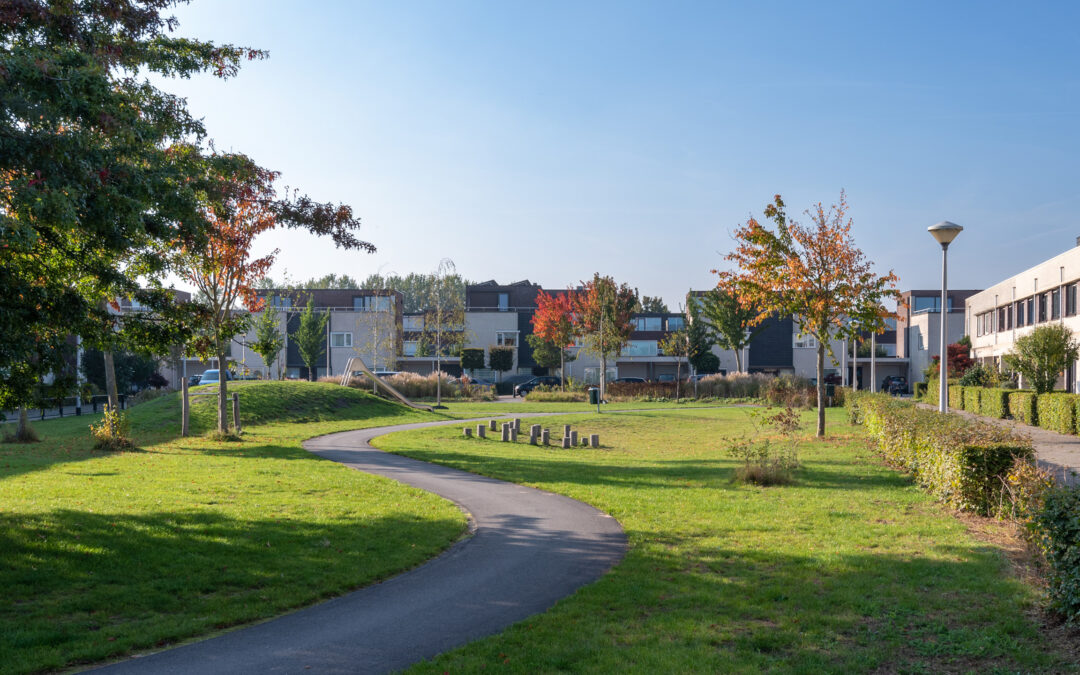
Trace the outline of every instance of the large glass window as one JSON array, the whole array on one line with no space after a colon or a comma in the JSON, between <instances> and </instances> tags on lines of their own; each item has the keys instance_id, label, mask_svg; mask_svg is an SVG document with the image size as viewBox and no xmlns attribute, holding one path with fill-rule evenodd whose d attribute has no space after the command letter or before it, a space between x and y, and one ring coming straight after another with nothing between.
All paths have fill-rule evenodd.
<instances>
[{"instance_id":1,"label":"large glass window","mask_svg":"<svg viewBox=\"0 0 1080 675\"><path fill-rule=\"evenodd\" d=\"M1035 299L1033 295L1026 300L1026 325L1030 326L1035 323Z\"/></svg>"},{"instance_id":2,"label":"large glass window","mask_svg":"<svg viewBox=\"0 0 1080 675\"><path fill-rule=\"evenodd\" d=\"M671 331L675 331L683 329L685 325L685 321L683 317L669 317L667 320L667 330Z\"/></svg>"},{"instance_id":3,"label":"large glass window","mask_svg":"<svg viewBox=\"0 0 1080 675\"><path fill-rule=\"evenodd\" d=\"M928 312L939 312L941 306L939 294L938 296L918 296L913 298L913 302L912 309L913 313ZM953 304L953 300L951 296L948 299L948 310L952 312Z\"/></svg>"},{"instance_id":4,"label":"large glass window","mask_svg":"<svg viewBox=\"0 0 1080 675\"><path fill-rule=\"evenodd\" d=\"M270 305L274 308L283 309L287 309L291 307L291 297L276 295L271 297Z\"/></svg>"},{"instance_id":5,"label":"large glass window","mask_svg":"<svg viewBox=\"0 0 1080 675\"><path fill-rule=\"evenodd\" d=\"M353 337L352 333L346 332L331 332L331 347L353 347Z\"/></svg>"},{"instance_id":6,"label":"large glass window","mask_svg":"<svg viewBox=\"0 0 1080 675\"><path fill-rule=\"evenodd\" d=\"M662 321L661 317L639 317L634 319L635 325L635 330L640 331L662 331Z\"/></svg>"},{"instance_id":7,"label":"large glass window","mask_svg":"<svg viewBox=\"0 0 1080 675\"><path fill-rule=\"evenodd\" d=\"M496 334L496 341L499 346L507 346L514 347L518 346L518 331L498 331Z\"/></svg>"},{"instance_id":8,"label":"large glass window","mask_svg":"<svg viewBox=\"0 0 1080 675\"><path fill-rule=\"evenodd\" d=\"M1041 323L1046 322L1048 317L1047 310L1047 293L1042 293L1037 296L1038 314L1038 322Z\"/></svg>"},{"instance_id":9,"label":"large glass window","mask_svg":"<svg viewBox=\"0 0 1080 675\"><path fill-rule=\"evenodd\" d=\"M1015 303L1016 325L1018 328L1024 326L1026 321L1025 312L1026 303L1022 300L1016 303Z\"/></svg>"},{"instance_id":10,"label":"large glass window","mask_svg":"<svg viewBox=\"0 0 1080 675\"><path fill-rule=\"evenodd\" d=\"M418 345L418 341L403 341L403 356L415 356L417 352Z\"/></svg>"},{"instance_id":11,"label":"large glass window","mask_svg":"<svg viewBox=\"0 0 1080 675\"><path fill-rule=\"evenodd\" d=\"M353 298L353 306L355 311L389 311L391 306L391 298L388 296L358 296Z\"/></svg>"},{"instance_id":12,"label":"large glass window","mask_svg":"<svg viewBox=\"0 0 1080 675\"><path fill-rule=\"evenodd\" d=\"M1060 289L1054 289L1050 294L1050 305L1051 319L1061 319L1061 294Z\"/></svg>"},{"instance_id":13,"label":"large glass window","mask_svg":"<svg viewBox=\"0 0 1080 675\"><path fill-rule=\"evenodd\" d=\"M418 332L424 330L424 318L421 314L420 316L403 316L403 331Z\"/></svg>"},{"instance_id":14,"label":"large glass window","mask_svg":"<svg viewBox=\"0 0 1080 675\"><path fill-rule=\"evenodd\" d=\"M658 356L658 343L654 340L631 340L626 348L622 352L622 356Z\"/></svg>"},{"instance_id":15,"label":"large glass window","mask_svg":"<svg viewBox=\"0 0 1080 675\"><path fill-rule=\"evenodd\" d=\"M498 307L499 311L508 311L509 307L509 297L508 293L498 293Z\"/></svg>"},{"instance_id":16,"label":"large glass window","mask_svg":"<svg viewBox=\"0 0 1080 675\"><path fill-rule=\"evenodd\" d=\"M1066 287L1065 300L1065 315L1071 317L1077 315L1077 284L1073 284Z\"/></svg>"},{"instance_id":17,"label":"large glass window","mask_svg":"<svg viewBox=\"0 0 1080 675\"><path fill-rule=\"evenodd\" d=\"M996 330L1000 332L1006 330L1006 323L1005 308L1002 307L997 310L997 326Z\"/></svg>"},{"instance_id":18,"label":"large glass window","mask_svg":"<svg viewBox=\"0 0 1080 675\"><path fill-rule=\"evenodd\" d=\"M797 335L793 335L793 348L810 348L817 349L817 341L815 337L811 335L807 335L801 336Z\"/></svg>"}]
</instances>

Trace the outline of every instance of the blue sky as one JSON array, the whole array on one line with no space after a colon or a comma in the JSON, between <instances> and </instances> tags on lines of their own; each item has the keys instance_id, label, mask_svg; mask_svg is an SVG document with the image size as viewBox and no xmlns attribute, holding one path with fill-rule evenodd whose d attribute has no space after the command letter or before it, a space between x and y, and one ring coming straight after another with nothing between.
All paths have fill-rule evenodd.
<instances>
[{"instance_id":1,"label":"blue sky","mask_svg":"<svg viewBox=\"0 0 1080 675\"><path fill-rule=\"evenodd\" d=\"M1080 38L1080 3L900 2L806 3L632 2L292 2L197 0L177 10L181 34L270 50L270 59L246 64L239 76L224 83L208 77L162 84L185 97L219 147L245 152L316 199L349 202L363 219L362 235L380 249L373 255L334 251L332 244L297 232L272 233L259 244L282 249L275 272L300 279L333 271L360 277L372 272L433 271L446 256L470 279L530 280L560 288L601 271L677 306L687 289L711 286L736 226L780 192L794 214L847 190L857 243L882 271L896 270L903 288L934 288L940 283L940 253L925 227L947 218L966 227L950 250L950 287L982 288L1071 247L1080 233Z\"/></svg>"}]
</instances>

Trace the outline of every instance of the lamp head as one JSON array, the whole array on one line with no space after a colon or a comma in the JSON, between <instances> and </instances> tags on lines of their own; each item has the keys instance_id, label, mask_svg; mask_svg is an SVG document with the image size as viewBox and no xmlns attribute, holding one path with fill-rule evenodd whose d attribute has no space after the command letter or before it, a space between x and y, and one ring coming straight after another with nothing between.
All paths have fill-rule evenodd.
<instances>
[{"instance_id":1,"label":"lamp head","mask_svg":"<svg viewBox=\"0 0 1080 675\"><path fill-rule=\"evenodd\" d=\"M960 225L947 221L943 221L927 228L931 234L943 247L947 247L964 228Z\"/></svg>"}]
</instances>

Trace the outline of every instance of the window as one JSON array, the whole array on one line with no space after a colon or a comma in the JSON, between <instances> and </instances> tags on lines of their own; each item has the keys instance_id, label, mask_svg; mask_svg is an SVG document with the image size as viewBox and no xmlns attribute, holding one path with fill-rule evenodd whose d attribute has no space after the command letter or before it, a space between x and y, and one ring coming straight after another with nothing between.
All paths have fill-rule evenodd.
<instances>
[{"instance_id":1,"label":"window","mask_svg":"<svg viewBox=\"0 0 1080 675\"><path fill-rule=\"evenodd\" d=\"M917 348L919 352L925 350L922 333L917 331Z\"/></svg>"},{"instance_id":2,"label":"window","mask_svg":"<svg viewBox=\"0 0 1080 675\"><path fill-rule=\"evenodd\" d=\"M1038 314L1038 322L1042 323L1047 321L1047 294L1044 293L1037 296Z\"/></svg>"},{"instance_id":3,"label":"window","mask_svg":"<svg viewBox=\"0 0 1080 675\"><path fill-rule=\"evenodd\" d=\"M416 332L423 331L424 327L424 316L405 316L403 319L403 330L405 331Z\"/></svg>"},{"instance_id":4,"label":"window","mask_svg":"<svg viewBox=\"0 0 1080 675\"><path fill-rule=\"evenodd\" d=\"M287 309L291 307L291 298L284 296L277 295L271 297L270 302L271 307L279 309Z\"/></svg>"},{"instance_id":5,"label":"window","mask_svg":"<svg viewBox=\"0 0 1080 675\"><path fill-rule=\"evenodd\" d=\"M635 327L635 331L662 331L662 321L661 317L639 317L634 319Z\"/></svg>"},{"instance_id":6,"label":"window","mask_svg":"<svg viewBox=\"0 0 1080 675\"><path fill-rule=\"evenodd\" d=\"M499 311L508 311L509 307L509 303L508 301L509 297L508 293L498 293L498 307Z\"/></svg>"},{"instance_id":7,"label":"window","mask_svg":"<svg viewBox=\"0 0 1080 675\"><path fill-rule=\"evenodd\" d=\"M352 333L346 332L332 332L330 338L331 347L353 347L353 337Z\"/></svg>"},{"instance_id":8,"label":"window","mask_svg":"<svg viewBox=\"0 0 1080 675\"><path fill-rule=\"evenodd\" d=\"M1035 299L1033 295L1026 300L1026 325L1030 326L1035 323Z\"/></svg>"},{"instance_id":9,"label":"window","mask_svg":"<svg viewBox=\"0 0 1080 675\"><path fill-rule=\"evenodd\" d=\"M800 336L794 333L793 338L793 348L810 348L817 349L818 344L815 337L811 335Z\"/></svg>"},{"instance_id":10,"label":"window","mask_svg":"<svg viewBox=\"0 0 1080 675\"><path fill-rule=\"evenodd\" d=\"M685 321L683 317L671 317L667 319L667 330L672 331L682 330L685 326Z\"/></svg>"},{"instance_id":11,"label":"window","mask_svg":"<svg viewBox=\"0 0 1080 675\"><path fill-rule=\"evenodd\" d=\"M418 345L418 341L403 341L403 356L415 356L417 352Z\"/></svg>"},{"instance_id":12,"label":"window","mask_svg":"<svg viewBox=\"0 0 1080 675\"><path fill-rule=\"evenodd\" d=\"M388 296L358 296L353 298L353 305L354 311L389 311L391 306L391 298Z\"/></svg>"},{"instance_id":13,"label":"window","mask_svg":"<svg viewBox=\"0 0 1080 675\"><path fill-rule=\"evenodd\" d=\"M1025 326L1025 301L1022 300L1015 303L1016 326L1019 328Z\"/></svg>"},{"instance_id":14,"label":"window","mask_svg":"<svg viewBox=\"0 0 1080 675\"><path fill-rule=\"evenodd\" d=\"M997 326L996 330L999 332L1006 330L1006 312L1004 307L997 309Z\"/></svg>"},{"instance_id":15,"label":"window","mask_svg":"<svg viewBox=\"0 0 1080 675\"><path fill-rule=\"evenodd\" d=\"M1011 330L1013 326L1013 307L1010 303L1005 309L1005 330Z\"/></svg>"},{"instance_id":16,"label":"window","mask_svg":"<svg viewBox=\"0 0 1080 675\"><path fill-rule=\"evenodd\" d=\"M631 340L623 350L621 355L626 356L657 356L659 353L657 340Z\"/></svg>"},{"instance_id":17,"label":"window","mask_svg":"<svg viewBox=\"0 0 1080 675\"><path fill-rule=\"evenodd\" d=\"M498 331L496 334L496 341L497 345L514 347L518 346L518 331Z\"/></svg>"},{"instance_id":18,"label":"window","mask_svg":"<svg viewBox=\"0 0 1080 675\"><path fill-rule=\"evenodd\" d=\"M1053 290L1050 294L1050 305L1051 319L1061 319L1061 293L1060 288Z\"/></svg>"},{"instance_id":19,"label":"window","mask_svg":"<svg viewBox=\"0 0 1080 675\"><path fill-rule=\"evenodd\" d=\"M1065 300L1065 315L1070 317L1077 315L1077 284L1073 284L1066 287Z\"/></svg>"},{"instance_id":20,"label":"window","mask_svg":"<svg viewBox=\"0 0 1080 675\"><path fill-rule=\"evenodd\" d=\"M300 375L300 367L287 367L286 370L286 377L290 379L299 379Z\"/></svg>"},{"instance_id":21,"label":"window","mask_svg":"<svg viewBox=\"0 0 1080 675\"><path fill-rule=\"evenodd\" d=\"M940 300L940 295L936 296L918 296L913 298L913 304L912 309L913 313L928 312L939 312L941 307ZM953 300L951 296L947 300L948 311L952 311L953 305Z\"/></svg>"}]
</instances>

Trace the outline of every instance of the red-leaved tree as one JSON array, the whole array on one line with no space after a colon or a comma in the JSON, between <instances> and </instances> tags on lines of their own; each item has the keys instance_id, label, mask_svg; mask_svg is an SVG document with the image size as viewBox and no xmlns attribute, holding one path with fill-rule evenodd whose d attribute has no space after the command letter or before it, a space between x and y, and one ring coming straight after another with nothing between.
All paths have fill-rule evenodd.
<instances>
[{"instance_id":1,"label":"red-leaved tree","mask_svg":"<svg viewBox=\"0 0 1080 675\"><path fill-rule=\"evenodd\" d=\"M613 357L625 348L634 329L632 319L638 300L636 291L626 284L617 285L611 277L601 276L597 273L590 282L582 282L583 290L573 293L572 302L576 332L582 339L584 349L600 358L600 394L602 399L606 392L606 366L609 357Z\"/></svg>"},{"instance_id":2,"label":"red-leaved tree","mask_svg":"<svg viewBox=\"0 0 1080 675\"><path fill-rule=\"evenodd\" d=\"M534 335L558 349L560 356L560 388L565 389L565 350L573 345L577 330L574 321L573 291L552 296L539 289L536 299L537 308L531 319Z\"/></svg>"}]
</instances>

